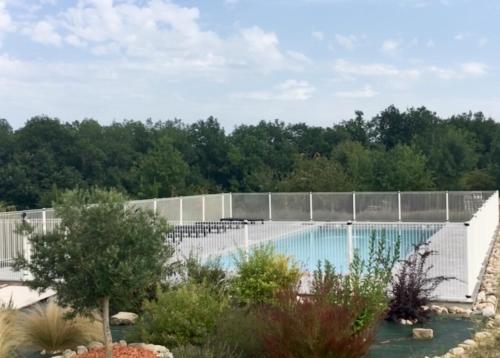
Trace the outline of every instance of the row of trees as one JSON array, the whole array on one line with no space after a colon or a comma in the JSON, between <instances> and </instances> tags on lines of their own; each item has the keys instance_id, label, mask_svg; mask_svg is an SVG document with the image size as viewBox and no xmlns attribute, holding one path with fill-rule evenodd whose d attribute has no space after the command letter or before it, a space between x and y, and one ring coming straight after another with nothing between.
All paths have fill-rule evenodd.
<instances>
[{"instance_id":1,"label":"row of trees","mask_svg":"<svg viewBox=\"0 0 500 358\"><path fill-rule=\"evenodd\" d=\"M256 125L239 125L228 134L213 116L189 125L179 120L153 122L128 120L105 126L92 119L67 123L44 116L33 117L21 128L14 131L6 120L0 120L0 206L23 208L46 207L66 188L99 186L120 189L136 199L226 191L355 191L378 190L491 189L500 186L500 124L480 113L465 113L444 119L425 108L411 108L403 112L391 105L372 119L365 119L362 112L357 111L354 118L328 127L309 126L305 123L289 124L279 121L262 121Z\"/></svg>"}]
</instances>

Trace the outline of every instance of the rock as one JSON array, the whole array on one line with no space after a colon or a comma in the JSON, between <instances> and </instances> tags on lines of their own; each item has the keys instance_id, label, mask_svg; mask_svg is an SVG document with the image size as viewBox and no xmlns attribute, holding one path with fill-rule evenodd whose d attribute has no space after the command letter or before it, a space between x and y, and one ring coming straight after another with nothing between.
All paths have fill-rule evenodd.
<instances>
[{"instance_id":1,"label":"rock","mask_svg":"<svg viewBox=\"0 0 500 358\"><path fill-rule=\"evenodd\" d=\"M476 347L477 345L477 344L474 340L470 339L468 339L464 341L463 344L468 346L471 347Z\"/></svg>"},{"instance_id":2,"label":"rock","mask_svg":"<svg viewBox=\"0 0 500 358\"><path fill-rule=\"evenodd\" d=\"M485 317L491 317L495 316L495 309L493 305L490 304L486 306L482 309L482 315Z\"/></svg>"},{"instance_id":3,"label":"rock","mask_svg":"<svg viewBox=\"0 0 500 358\"><path fill-rule=\"evenodd\" d=\"M100 342L94 341L87 345L88 350L99 349L104 347L104 344Z\"/></svg>"},{"instance_id":4,"label":"rock","mask_svg":"<svg viewBox=\"0 0 500 358\"><path fill-rule=\"evenodd\" d=\"M68 358L76 356L78 354L75 351L68 349L63 352L63 358Z\"/></svg>"},{"instance_id":5,"label":"rock","mask_svg":"<svg viewBox=\"0 0 500 358\"><path fill-rule=\"evenodd\" d=\"M454 356L460 356L464 354L465 352L464 348L460 347L457 347L450 349L449 353L450 353Z\"/></svg>"},{"instance_id":6,"label":"rock","mask_svg":"<svg viewBox=\"0 0 500 358\"><path fill-rule=\"evenodd\" d=\"M111 317L110 321L111 325L130 325L134 324L138 317L138 315L134 313L128 312L119 312Z\"/></svg>"},{"instance_id":7,"label":"rock","mask_svg":"<svg viewBox=\"0 0 500 358\"><path fill-rule=\"evenodd\" d=\"M486 302L491 303L494 305L498 304L497 303L497 299L496 296L492 295L488 295L490 296L487 296Z\"/></svg>"},{"instance_id":8,"label":"rock","mask_svg":"<svg viewBox=\"0 0 500 358\"><path fill-rule=\"evenodd\" d=\"M432 329L420 328L414 328L412 332L412 335L414 339L425 340L434 338L433 337L433 331Z\"/></svg>"},{"instance_id":9,"label":"rock","mask_svg":"<svg viewBox=\"0 0 500 358\"><path fill-rule=\"evenodd\" d=\"M477 299L476 299L478 303L484 302L486 299L486 295L485 291L480 291L477 296Z\"/></svg>"},{"instance_id":10,"label":"rock","mask_svg":"<svg viewBox=\"0 0 500 358\"><path fill-rule=\"evenodd\" d=\"M124 340L120 340L119 343L120 346L127 346L127 342Z\"/></svg>"},{"instance_id":11,"label":"rock","mask_svg":"<svg viewBox=\"0 0 500 358\"><path fill-rule=\"evenodd\" d=\"M486 331L480 331L482 332L478 332L474 335L474 339L476 342L480 342L485 340L491 337L491 333Z\"/></svg>"},{"instance_id":12,"label":"rock","mask_svg":"<svg viewBox=\"0 0 500 358\"><path fill-rule=\"evenodd\" d=\"M77 346L76 349L77 354L81 354L89 352L88 351L87 347L83 346Z\"/></svg>"}]
</instances>

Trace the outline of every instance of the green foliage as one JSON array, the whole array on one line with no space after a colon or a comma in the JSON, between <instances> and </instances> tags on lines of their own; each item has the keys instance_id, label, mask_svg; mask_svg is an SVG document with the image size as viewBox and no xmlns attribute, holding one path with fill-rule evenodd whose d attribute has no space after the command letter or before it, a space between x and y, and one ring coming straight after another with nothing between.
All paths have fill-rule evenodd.
<instances>
[{"instance_id":1,"label":"green foliage","mask_svg":"<svg viewBox=\"0 0 500 358\"><path fill-rule=\"evenodd\" d=\"M323 268L320 261L315 272L312 287L313 294L321 296L326 294L333 305L340 305L349 309L351 303L357 303L351 298L358 297L364 302L364 307L355 321L355 330L363 330L374 325L387 311L389 300L387 296L387 291L392 275L392 269L399 258L400 244L398 240L393 247L388 247L384 231L378 238L374 231L370 238L368 260L362 260L358 252L356 251L347 274L338 274L330 263L326 260Z\"/></svg>"},{"instance_id":2,"label":"green foliage","mask_svg":"<svg viewBox=\"0 0 500 358\"><path fill-rule=\"evenodd\" d=\"M228 280L226 276L226 272L221 264L220 258L215 258L202 262L200 258L191 253L186 259L182 268L183 274L189 282L201 285L206 285L207 287L222 291L226 291Z\"/></svg>"},{"instance_id":3,"label":"green foliage","mask_svg":"<svg viewBox=\"0 0 500 358\"><path fill-rule=\"evenodd\" d=\"M73 349L79 345L84 345L96 340L102 341L102 323L85 317L77 316L73 318L66 318L69 311L59 306L51 299L47 304L40 304L20 314L17 322L22 345L30 347L39 351L55 352L67 349Z\"/></svg>"},{"instance_id":4,"label":"green foliage","mask_svg":"<svg viewBox=\"0 0 500 358\"><path fill-rule=\"evenodd\" d=\"M248 256L245 252L240 251L238 256L235 260L236 272L236 276L231 283L231 290L233 295L242 302L247 303L257 303L270 302L279 290L295 288L298 284L301 274L298 265L288 257L280 254L276 254L272 245L263 245L252 249Z\"/></svg>"},{"instance_id":5,"label":"green foliage","mask_svg":"<svg viewBox=\"0 0 500 358\"><path fill-rule=\"evenodd\" d=\"M213 332L218 317L227 304L227 299L214 290L209 288L204 285L188 284L169 290L158 292L156 301L145 301L144 306L144 311L131 334L132 339L145 342L164 345L168 347L182 346L190 344L199 346L207 342L208 337Z\"/></svg>"},{"instance_id":6,"label":"green foliage","mask_svg":"<svg viewBox=\"0 0 500 358\"><path fill-rule=\"evenodd\" d=\"M264 356L264 346L263 335L265 324L262 320L259 312L257 306L246 306L242 307L236 306L229 306L221 314L218 319L215 332L210 340L217 342L225 342L229 347L233 347L238 354L243 358L251 358Z\"/></svg>"},{"instance_id":7,"label":"green foliage","mask_svg":"<svg viewBox=\"0 0 500 358\"><path fill-rule=\"evenodd\" d=\"M200 347L191 345L175 348L171 351L175 358L240 358L241 356L232 348L226 344L222 343L211 343Z\"/></svg>"},{"instance_id":8,"label":"green foliage","mask_svg":"<svg viewBox=\"0 0 500 358\"><path fill-rule=\"evenodd\" d=\"M16 262L15 269L25 269L31 272L33 279L27 282L28 286L34 289L44 290L50 288L57 292L59 304L73 308L71 314L89 314L96 309L101 309L104 325L104 333L108 358L111 351L111 333L109 327L109 303L127 304L130 300L145 297L147 288L153 283L159 282L163 276L167 260L173 253L173 249L165 243L164 238L169 229L165 221L153 215L153 213L126 207L124 196L116 191L94 189L90 191L76 190L65 192L55 206L55 213L62 221L53 232L46 234L33 233L28 224L20 229L30 233L31 255L29 261L20 256Z\"/></svg>"},{"instance_id":9,"label":"green foliage","mask_svg":"<svg viewBox=\"0 0 500 358\"><path fill-rule=\"evenodd\" d=\"M49 207L60 191L78 186L116 188L135 198L231 191L236 192L290 190L353 190L357 191L484 188L493 183L500 186L500 123L480 113L465 113L442 119L425 107L403 110L390 106L370 120L357 110L352 118L327 127L310 126L305 123L287 124L279 120L235 127L229 134L213 116L189 125L178 120L141 123L131 120L102 125L91 119L67 123L44 116L33 117L21 128L13 130L6 120L0 119L0 202L20 208ZM478 187L474 186L474 176L480 180Z\"/></svg>"}]
</instances>

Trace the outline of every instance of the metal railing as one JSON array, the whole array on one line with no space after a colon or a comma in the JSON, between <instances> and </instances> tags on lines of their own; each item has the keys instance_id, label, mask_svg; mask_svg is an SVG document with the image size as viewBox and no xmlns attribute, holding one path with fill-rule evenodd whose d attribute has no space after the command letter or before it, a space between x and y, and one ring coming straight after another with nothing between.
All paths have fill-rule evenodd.
<instances>
[{"instance_id":1,"label":"metal railing","mask_svg":"<svg viewBox=\"0 0 500 358\"><path fill-rule=\"evenodd\" d=\"M436 291L437 296L444 300L463 301L477 292L478 279L483 269L498 221L498 192L429 192L423 193L395 192L391 193L286 193L226 194L204 195L182 198L155 199L129 202L134 206L152 210L158 215L167 218L173 229L167 239L174 245L176 258L183 259L193 253L202 258L220 257L227 268L231 270L232 260L239 250L246 252L256 245L269 242L275 246L277 251L295 257L305 271L311 272L319 260L327 259L333 262L340 271L345 271L356 249L362 256L366 254L370 235L374 231L379 238L384 233L390 242L400 238L403 257L409 253L412 245L430 241L430 248L438 253L430 258L431 274L449 276L456 278L442 284ZM20 213L10 214L0 218L0 281L19 281L26 277L26 273L13 272L11 268L12 260L18 255L29 255L28 240L16 231L16 226L21 223ZM50 232L60 221L55 218L52 210L28 211L26 217L38 233ZM250 220L248 224L234 219L239 217ZM219 221L223 218L233 218L233 221Z\"/></svg>"}]
</instances>

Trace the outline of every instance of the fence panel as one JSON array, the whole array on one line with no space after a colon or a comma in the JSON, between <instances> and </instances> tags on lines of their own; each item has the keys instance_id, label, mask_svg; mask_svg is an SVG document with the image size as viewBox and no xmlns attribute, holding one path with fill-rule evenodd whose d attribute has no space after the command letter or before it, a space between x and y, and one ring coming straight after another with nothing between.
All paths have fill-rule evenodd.
<instances>
[{"instance_id":1,"label":"fence panel","mask_svg":"<svg viewBox=\"0 0 500 358\"><path fill-rule=\"evenodd\" d=\"M401 192L401 221L418 222L442 222L446 221L446 192Z\"/></svg>"},{"instance_id":2,"label":"fence panel","mask_svg":"<svg viewBox=\"0 0 500 358\"><path fill-rule=\"evenodd\" d=\"M398 221L398 192L380 192L366 193L362 193L355 193L356 219L358 221Z\"/></svg>"},{"instance_id":3,"label":"fence panel","mask_svg":"<svg viewBox=\"0 0 500 358\"><path fill-rule=\"evenodd\" d=\"M269 217L269 197L268 193L232 193L232 214L233 218L247 218L258 219L262 218L268 221Z\"/></svg>"},{"instance_id":4,"label":"fence panel","mask_svg":"<svg viewBox=\"0 0 500 358\"><path fill-rule=\"evenodd\" d=\"M474 214L483 204L486 199L485 195L481 191L469 192L461 192L457 191L455 192L449 192L449 220L453 222L464 222L470 220Z\"/></svg>"},{"instance_id":5,"label":"fence panel","mask_svg":"<svg viewBox=\"0 0 500 358\"><path fill-rule=\"evenodd\" d=\"M353 197L352 193L312 193L313 216L313 220L324 221L344 221L353 220Z\"/></svg>"},{"instance_id":6,"label":"fence panel","mask_svg":"<svg viewBox=\"0 0 500 358\"><path fill-rule=\"evenodd\" d=\"M205 221L219 221L222 216L223 209L224 207L223 202L224 198L223 194L214 194L210 195L205 195Z\"/></svg>"},{"instance_id":7,"label":"fence panel","mask_svg":"<svg viewBox=\"0 0 500 358\"><path fill-rule=\"evenodd\" d=\"M309 193L271 193L271 200L272 220L279 221L295 220L296 221L310 220L310 215L311 211L310 204L310 197Z\"/></svg>"},{"instance_id":8,"label":"fence panel","mask_svg":"<svg viewBox=\"0 0 500 358\"><path fill-rule=\"evenodd\" d=\"M203 198L200 194L199 196L195 196L183 197L183 201L182 205L183 211L183 220L192 221L203 221Z\"/></svg>"}]
</instances>

